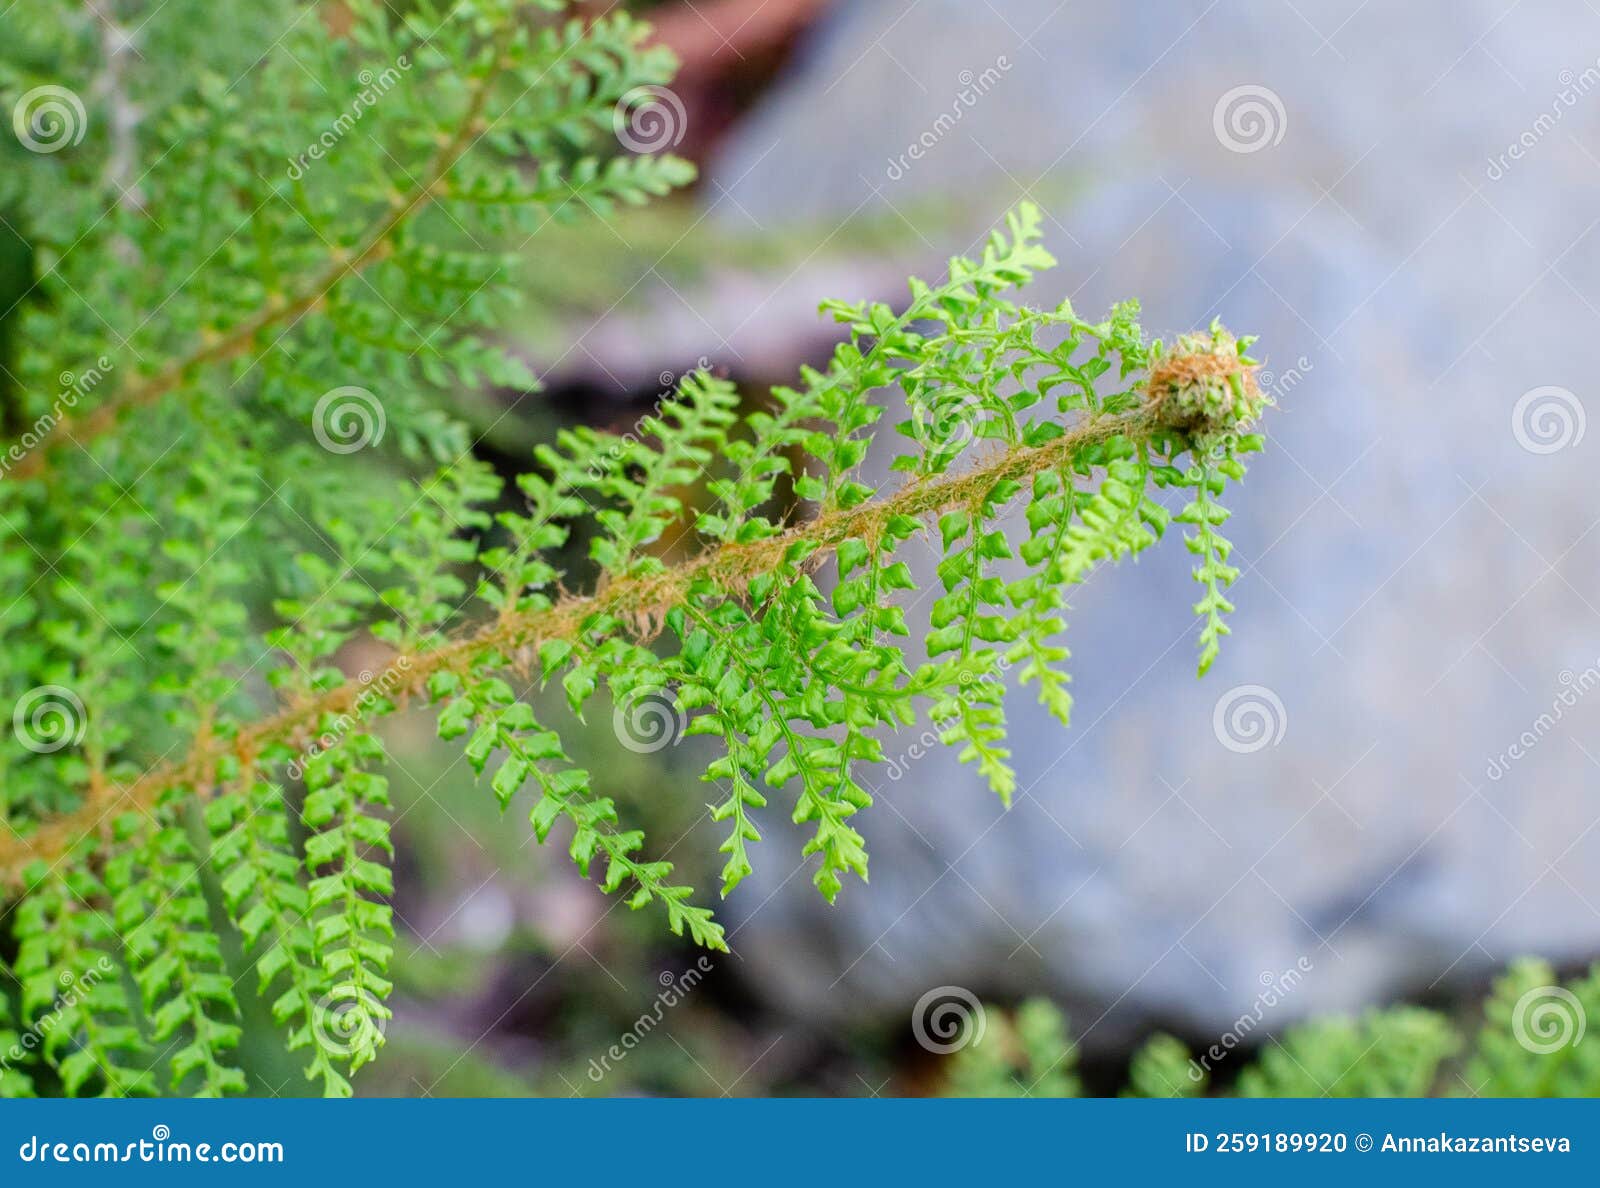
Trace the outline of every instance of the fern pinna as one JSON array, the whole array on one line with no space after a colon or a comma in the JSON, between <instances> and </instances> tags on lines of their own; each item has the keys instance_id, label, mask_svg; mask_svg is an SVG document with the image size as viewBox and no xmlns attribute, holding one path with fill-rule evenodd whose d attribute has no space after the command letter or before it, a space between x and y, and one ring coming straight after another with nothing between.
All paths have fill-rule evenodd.
<instances>
[{"instance_id":1,"label":"fern pinna","mask_svg":"<svg viewBox=\"0 0 1600 1188\"><path fill-rule=\"evenodd\" d=\"M37 250L40 279L18 316L16 424L27 427L0 483L0 528L13 603L1 618L0 677L16 714L4 765L0 869L10 899L0 992L1 1094L248 1091L238 1066L238 954L315 1083L338 1096L384 1043L392 942L389 803L378 722L424 702L506 809L522 799L538 839L560 835L577 867L705 947L726 945L712 914L567 753L571 719L535 710L534 689L559 688L571 715L658 697L721 748L704 773L724 840L723 894L739 886L768 812L785 811L807 827L818 889L831 900L868 859L852 818L871 803L865 775L891 732L926 718L1003 799L1013 792L1002 695L1011 672L1065 723L1070 712L1061 639L1069 591L1099 564L1144 550L1168 528L1171 490L1197 564L1202 672L1216 654L1233 579L1220 496L1260 440L1248 431L1264 406L1247 346L1221 329L1147 342L1129 302L1099 322L1017 303L1016 292L1051 262L1029 205L936 285L913 281L907 305L828 303L848 334L829 363L749 412L731 382L702 370L627 436L573 429L540 449L512 488L473 455L448 395L496 384L533 388L534 380L496 341L517 296L511 260L550 220L590 216L689 181L683 161L615 152L613 121L672 68L627 15L551 26L530 15L559 3L418 4L399 22L381 4L349 0L343 30L302 20L234 80L131 68L118 81L139 120L130 127L87 112L86 136L57 152L28 151L12 201ZM20 41L0 84L99 96L99 41L52 5L17 0ZM149 62L177 52L199 22L251 21L264 6L173 4L139 32ZM931 635L913 647L903 613L918 591L903 545L925 533L940 551ZM862 471L891 390L904 399L897 481L878 487ZM358 635L388 647L382 668L348 677L332 661ZM690 531L704 546L669 565L663 543ZM149 167L130 176L117 165L130 143ZM373 92L351 119L351 79ZM568 555L579 528L592 569ZM1003 514L1026 509L1021 537Z\"/></svg>"}]
</instances>

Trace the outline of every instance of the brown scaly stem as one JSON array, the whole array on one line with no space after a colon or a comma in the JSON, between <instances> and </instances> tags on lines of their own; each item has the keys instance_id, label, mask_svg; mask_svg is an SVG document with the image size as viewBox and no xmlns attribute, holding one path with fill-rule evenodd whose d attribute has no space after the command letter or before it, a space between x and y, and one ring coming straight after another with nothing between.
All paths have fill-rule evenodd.
<instances>
[{"instance_id":1,"label":"brown scaly stem","mask_svg":"<svg viewBox=\"0 0 1600 1188\"><path fill-rule=\"evenodd\" d=\"M404 677L386 691L401 702L422 691L434 673L467 671L478 658L493 652L507 658L528 657L544 641L572 637L594 614L609 613L640 623L659 622L667 610L683 601L694 582L708 579L726 588L742 588L752 577L775 570L791 547L803 541L815 547L814 555L831 552L848 539L872 537L895 515L922 519L981 498L998 483L1069 465L1080 450L1121 435L1140 442L1159 432L1170 432L1161 415L1170 390L1165 385L1138 408L1121 415L1090 417L1047 444L1001 453L962 473L941 475L908 484L892 494L846 510L833 511L761 541L720 546L682 564L652 575L615 578L594 594L566 596L545 609L500 617L430 649L395 657L389 670ZM230 754L247 762L270 746L315 730L324 715L338 716L355 710L366 685L349 680L232 733L198 739L183 760L157 765L129 784L102 788L78 808L43 822L30 836L0 839L0 884L21 885L23 869L36 859L51 863L86 838L108 832L113 816L131 810L149 811L161 793L179 784L193 787L202 798L213 790L218 762ZM1237 374L1253 384L1253 367L1230 355L1213 372Z\"/></svg>"},{"instance_id":2,"label":"brown scaly stem","mask_svg":"<svg viewBox=\"0 0 1600 1188\"><path fill-rule=\"evenodd\" d=\"M435 672L464 670L474 658L492 650L508 656L547 640L571 635L592 615L605 611L648 622L682 599L699 578L739 583L776 565L790 546L803 539L827 552L846 539L879 529L894 514L921 517L970 500L973 491L1059 463L1079 448L1121 433L1147 433L1154 423L1148 411L1087 422L1045 446L1003 455L973 471L910 485L889 498L819 518L762 541L723 546L676 568L642 578L615 578L600 593L564 598L550 607L527 614L513 614L430 650L397 658L389 667L406 675L390 692L399 698L417 693ZM17 882L22 867L34 859L52 860L80 840L108 826L113 813L150 806L160 791L179 783L205 788L213 782L215 764L230 752L244 757L259 754L263 748L313 728L323 715L350 713L364 688L358 681L347 681L238 731L231 739L219 736L198 742L183 760L155 767L129 785L107 786L77 809L47 821L28 839L0 839L0 867L5 881Z\"/></svg>"}]
</instances>

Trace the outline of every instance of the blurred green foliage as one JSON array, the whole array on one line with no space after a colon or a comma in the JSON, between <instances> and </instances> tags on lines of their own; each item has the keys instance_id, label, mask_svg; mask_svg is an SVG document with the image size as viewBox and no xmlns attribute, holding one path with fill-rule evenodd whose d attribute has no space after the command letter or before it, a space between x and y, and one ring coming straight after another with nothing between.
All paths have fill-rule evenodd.
<instances>
[{"instance_id":1,"label":"blurred green foliage","mask_svg":"<svg viewBox=\"0 0 1600 1188\"><path fill-rule=\"evenodd\" d=\"M1600 1097L1600 1037L1589 1032L1588 1021L1600 1018L1600 965L1563 984L1547 962L1527 958L1513 963L1494 984L1476 1027L1466 1026L1437 1011L1408 1005L1371 1010L1358 1017L1330 1016L1301 1023L1272 1039L1229 1088L1212 1086L1212 1074L1236 1046L1230 1040L1194 1057L1176 1037L1158 1034L1133 1056L1123 1094L1141 1097L1192 1097L1209 1091L1241 1097ZM952 1057L944 1094L963 1097L1080 1097L1083 1087L1073 1074L1078 1057L1063 1014L1051 1003L1035 998L1012 1012L989 1009L982 1032Z\"/></svg>"}]
</instances>

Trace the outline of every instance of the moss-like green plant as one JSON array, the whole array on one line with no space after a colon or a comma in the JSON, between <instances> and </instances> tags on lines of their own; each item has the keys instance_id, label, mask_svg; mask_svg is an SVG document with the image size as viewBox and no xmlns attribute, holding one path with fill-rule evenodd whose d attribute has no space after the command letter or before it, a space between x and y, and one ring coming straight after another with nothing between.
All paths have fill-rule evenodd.
<instances>
[{"instance_id":1,"label":"moss-like green plant","mask_svg":"<svg viewBox=\"0 0 1600 1188\"><path fill-rule=\"evenodd\" d=\"M648 696L721 748L704 773L725 838L724 895L746 876L770 797L809 829L817 888L831 900L868 859L852 818L872 802L861 776L892 731L926 718L1003 799L1013 792L1001 697L1009 670L1065 723L1070 711L1060 638L1069 591L1097 566L1147 549L1174 518L1156 494L1176 491L1201 587L1201 671L1215 658L1232 580L1220 495L1261 441L1249 431L1263 404L1246 340L1222 331L1147 342L1129 302L1098 322L1014 300L1048 257L1029 205L935 284L913 281L906 305L828 303L847 335L829 364L749 412L728 380L699 371L630 435L565 430L515 480L515 493L469 451L446 398L454 389L534 382L493 337L515 301L504 252L555 218L600 213L689 180L684 162L614 152L613 123L637 89L666 81L671 63L627 15L554 27L532 17L558 3L416 4L402 23L378 3L348 0L337 36L306 18L237 79L118 76L139 123L113 136L114 111L90 110L83 142L25 154L24 210L45 267L18 329L22 423L33 426L0 485L4 563L16 600L0 619L0 681L15 710L15 745L5 749L0 860L16 947L0 1025L16 1036L50 1034L7 1063L0 1093L239 1092L237 1005L224 950L237 942L308 1075L334 1095L380 1050L389 1018L391 853L379 718L423 701L506 809L524 794L537 839L560 832L577 867L705 947L725 947L712 914L568 754L565 722L536 716L530 689L558 685L573 716L605 696L620 715ZM0 80L14 91L43 77L93 96L98 42L52 6L17 0L22 43ZM903 608L918 586L903 546L927 533L941 558L925 655L910 647ZM878 488L861 470L892 389L905 400L897 481ZM359 634L388 647L381 671L345 676L331 658ZM190 33L151 16L149 59ZM60 991L106 961L118 972L69 1002ZM567 573L574 526L583 527L592 572ZM390 460L389 482L347 456L361 448ZM118 171L119 135L138 149L141 173ZM1027 532L1014 539L1001 516L1023 509Z\"/></svg>"},{"instance_id":2,"label":"moss-like green plant","mask_svg":"<svg viewBox=\"0 0 1600 1188\"><path fill-rule=\"evenodd\" d=\"M1600 965L1563 985L1544 961L1528 958L1514 963L1495 983L1475 1033L1467 1033L1447 1015L1406 1005L1368 1011L1359 1017L1332 1016L1294 1025L1272 1040L1239 1073L1231 1094L1243 1097L1591 1097L1600 1095L1600 1039L1588 1027L1600 1014ZM987 1009L981 1036L952 1055L944 1092L950 1097L1080 1096L1081 1087L1073 1073L1078 1055L1062 1013L1048 1001L1035 999L1010 1012ZM1181 1040L1158 1033L1134 1055L1123 1094L1140 1097L1194 1097L1210 1090L1213 1065L1205 1055L1193 1058ZM1227 1053L1213 1048L1211 1058L1227 1058Z\"/></svg>"}]
</instances>

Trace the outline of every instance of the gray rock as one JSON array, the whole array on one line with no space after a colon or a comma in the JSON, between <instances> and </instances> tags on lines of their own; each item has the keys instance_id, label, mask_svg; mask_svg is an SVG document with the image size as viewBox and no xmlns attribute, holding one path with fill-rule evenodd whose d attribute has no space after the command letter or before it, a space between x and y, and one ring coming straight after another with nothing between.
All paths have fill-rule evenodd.
<instances>
[{"instance_id":1,"label":"gray rock","mask_svg":"<svg viewBox=\"0 0 1600 1188\"><path fill-rule=\"evenodd\" d=\"M967 195L986 219L1029 191L1046 201L1061 267L1035 294L1095 311L1128 294L1144 297L1146 326L1172 333L1221 315L1232 328L1257 333L1280 397L1268 448L1235 501L1237 631L1209 678L1195 682L1187 556L1176 542L1082 590L1071 614L1076 725L1065 735L1023 694L1009 703L1023 793L1009 814L947 753L916 758L866 817L874 877L828 910L793 869L793 837L765 843L756 880L729 903L745 970L790 1009L815 1020L904 1011L928 987L951 983L989 994L1054 993L1095 1045L1157 1020L1212 1035L1250 1007L1264 980L1306 958L1313 968L1271 1021L1474 981L1523 951L1576 961L1600 949L1600 696L1586 690L1600 660L1599 536L1592 495L1600 432L1575 436L1592 387L1600 163L1592 149L1600 117L1600 16L1581 5L1527 2L1511 20L1492 3L1242 5L1170 1L1089 10L1053 0L920 0L914 3L847 3L712 171L713 182L761 222L903 206L932 189ZM1218 705L1240 686L1263 686L1276 738L1247 754L1225 746L1213 724ZM1225 134L1262 147L1231 152L1213 126L1218 99L1240 85L1267 88L1264 131L1243 112ZM961 70L1000 73L896 180L889 166L957 103ZM1533 741L1519 760L1505 754L1526 730ZM1521 136L1521 159L1492 164Z\"/></svg>"}]
</instances>

